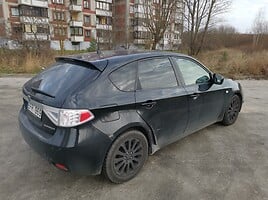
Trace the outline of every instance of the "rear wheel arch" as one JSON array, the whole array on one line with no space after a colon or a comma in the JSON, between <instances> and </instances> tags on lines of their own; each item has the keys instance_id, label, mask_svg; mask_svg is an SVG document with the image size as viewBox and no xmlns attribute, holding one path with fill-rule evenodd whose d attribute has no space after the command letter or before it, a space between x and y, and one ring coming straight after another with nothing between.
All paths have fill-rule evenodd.
<instances>
[{"instance_id":1,"label":"rear wheel arch","mask_svg":"<svg viewBox=\"0 0 268 200\"><path fill-rule=\"evenodd\" d=\"M142 133L146 137L148 144L149 149L148 149L149 154L153 153L152 152L152 146L157 144L156 141L155 137L152 131L149 127L145 127L144 125L137 123L135 123L128 126L126 126L118 130L114 135L113 143L120 135L121 135L127 132L132 130L136 130Z\"/></svg>"},{"instance_id":2,"label":"rear wheel arch","mask_svg":"<svg viewBox=\"0 0 268 200\"><path fill-rule=\"evenodd\" d=\"M111 146L106 155L103 165L102 170L102 174L112 182L117 183L122 183L127 181L133 178L137 175L144 165L148 157L149 151L148 142L146 136L141 132L136 129L130 129L124 133L126 134L119 134L117 138L113 142Z\"/></svg>"}]
</instances>

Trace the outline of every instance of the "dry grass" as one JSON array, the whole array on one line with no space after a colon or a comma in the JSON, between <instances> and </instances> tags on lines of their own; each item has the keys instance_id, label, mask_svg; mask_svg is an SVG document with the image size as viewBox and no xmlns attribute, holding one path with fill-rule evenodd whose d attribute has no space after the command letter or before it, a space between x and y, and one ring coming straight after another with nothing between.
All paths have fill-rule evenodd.
<instances>
[{"instance_id":1,"label":"dry grass","mask_svg":"<svg viewBox=\"0 0 268 200\"><path fill-rule=\"evenodd\" d=\"M66 51L62 52L56 51L50 49L44 50L40 53L33 52L25 50L26 49L16 50L0 49L0 74L25 73L37 73L41 71L42 67L46 67L53 63L55 61L55 57L60 55L80 53L84 51L79 52L75 51Z\"/></svg>"},{"instance_id":2,"label":"dry grass","mask_svg":"<svg viewBox=\"0 0 268 200\"><path fill-rule=\"evenodd\" d=\"M14 50L0 49L0 73L35 73L39 72L42 68L43 66L47 66L53 62L55 53L53 51L49 52L45 52L41 54L36 54L38 53L31 52L24 50Z\"/></svg>"},{"instance_id":3,"label":"dry grass","mask_svg":"<svg viewBox=\"0 0 268 200\"><path fill-rule=\"evenodd\" d=\"M221 50L202 52L198 57L198 59L215 72L219 73L231 78L263 78L268 79L268 52L267 50L251 52L245 52L241 50L233 49L221 49Z\"/></svg>"},{"instance_id":4,"label":"dry grass","mask_svg":"<svg viewBox=\"0 0 268 200\"><path fill-rule=\"evenodd\" d=\"M219 49L221 50L208 51L201 53L197 58L213 71L221 74L228 77L233 78L249 78L247 77L256 78L268 78L268 50L258 51L246 51L235 49ZM39 72L42 68L47 66L54 62L54 57L60 55L60 52L55 51L51 50L42 51L42 53L37 54L32 52L28 52L25 50L14 50L0 49L0 73L35 73ZM70 54L81 53L81 52L66 51L62 54Z\"/></svg>"}]
</instances>

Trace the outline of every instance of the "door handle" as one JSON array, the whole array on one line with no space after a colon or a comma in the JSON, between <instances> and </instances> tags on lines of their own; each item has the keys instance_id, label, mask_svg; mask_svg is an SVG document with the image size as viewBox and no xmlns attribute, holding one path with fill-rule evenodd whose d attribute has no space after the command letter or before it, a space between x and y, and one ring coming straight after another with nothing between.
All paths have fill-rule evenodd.
<instances>
[{"instance_id":1,"label":"door handle","mask_svg":"<svg viewBox=\"0 0 268 200\"><path fill-rule=\"evenodd\" d=\"M153 106L157 104L157 102L150 100L149 100L145 102L140 105L146 108L146 109L150 109L154 107Z\"/></svg>"},{"instance_id":2,"label":"door handle","mask_svg":"<svg viewBox=\"0 0 268 200\"><path fill-rule=\"evenodd\" d=\"M193 93L195 94L191 94L190 97L195 100L201 95L198 93Z\"/></svg>"}]
</instances>

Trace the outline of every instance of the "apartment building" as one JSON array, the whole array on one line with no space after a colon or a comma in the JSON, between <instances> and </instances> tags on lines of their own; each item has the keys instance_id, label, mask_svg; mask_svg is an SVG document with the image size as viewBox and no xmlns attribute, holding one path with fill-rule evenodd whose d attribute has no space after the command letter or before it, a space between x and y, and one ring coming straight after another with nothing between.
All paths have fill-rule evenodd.
<instances>
[{"instance_id":1,"label":"apartment building","mask_svg":"<svg viewBox=\"0 0 268 200\"><path fill-rule=\"evenodd\" d=\"M67 50L79 50L89 48L91 39L96 38L96 22L95 1L91 0L2 0L0 4L0 20L1 28L0 30L1 44L9 47L10 48L15 48L19 44L15 41L35 41L46 42L50 44L51 48L55 49L59 49L63 48Z\"/></svg>"},{"instance_id":2,"label":"apartment building","mask_svg":"<svg viewBox=\"0 0 268 200\"><path fill-rule=\"evenodd\" d=\"M164 36L162 40L157 44L156 49L167 50L174 50L178 49L181 43L181 34L183 30L183 14L184 10L182 1L180 0L175 0L177 5L175 7L174 12L172 12L171 19L167 28L164 34ZM153 37L145 26L144 21L146 17L145 13L147 9L151 9L153 14L155 12L154 8L154 4L160 4L158 3L162 0L149 0L145 5L144 2L146 0L135 0L134 7L134 9L135 15L133 24L134 28L134 44L139 47L150 46L150 41ZM149 8L146 8L146 6L149 6Z\"/></svg>"},{"instance_id":3,"label":"apartment building","mask_svg":"<svg viewBox=\"0 0 268 200\"><path fill-rule=\"evenodd\" d=\"M144 15L142 5L142 0L49 0L0 0L0 45L4 45L10 48L16 48L18 44L16 41L41 41L48 44L52 49L79 50L87 49L90 45L92 40L96 40L100 49L110 49L116 46L122 45L126 47L135 46L143 48L147 45L151 38L150 32L143 26ZM171 18L171 22L166 31L163 38L157 46L157 49L177 49L181 43L180 37L182 30L182 17L183 7L181 1L178 0L177 10L173 14ZM154 2L160 0L149 0Z\"/></svg>"},{"instance_id":4,"label":"apartment building","mask_svg":"<svg viewBox=\"0 0 268 200\"><path fill-rule=\"evenodd\" d=\"M111 0L96 0L96 6L95 4L96 14L96 30L97 34L96 37L97 43L101 46L98 48L105 49L111 49L113 45L113 29L112 25L113 11L113 1ZM115 1L117 0L113 0Z\"/></svg>"},{"instance_id":5,"label":"apartment building","mask_svg":"<svg viewBox=\"0 0 268 200\"><path fill-rule=\"evenodd\" d=\"M10 40L2 40L2 46L3 43L7 46L11 48L15 48L16 43L12 43L12 40L30 40L36 39L37 40L50 40L49 30L48 5L48 1L32 0L2 0L0 4L0 25L1 23L0 36L3 38L7 38L12 39Z\"/></svg>"},{"instance_id":6,"label":"apartment building","mask_svg":"<svg viewBox=\"0 0 268 200\"><path fill-rule=\"evenodd\" d=\"M95 1L87 0L49 0L49 12L50 24L51 44L51 48L56 49L76 50L80 50L87 49L90 45L91 40L96 37L95 6Z\"/></svg>"}]
</instances>

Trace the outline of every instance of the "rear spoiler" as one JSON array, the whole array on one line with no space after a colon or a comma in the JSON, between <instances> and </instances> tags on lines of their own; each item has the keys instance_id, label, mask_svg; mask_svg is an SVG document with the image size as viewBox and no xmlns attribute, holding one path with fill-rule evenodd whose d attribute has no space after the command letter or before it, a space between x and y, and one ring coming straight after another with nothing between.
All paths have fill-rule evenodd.
<instances>
[{"instance_id":1,"label":"rear spoiler","mask_svg":"<svg viewBox=\"0 0 268 200\"><path fill-rule=\"evenodd\" d=\"M90 68L94 68L99 71L102 72L103 72L105 68L106 68L108 64L108 60L107 59L103 59L99 60L89 61L73 57L57 57L54 59L58 62L64 62L69 63L78 64L82 66Z\"/></svg>"}]
</instances>

